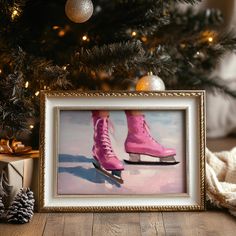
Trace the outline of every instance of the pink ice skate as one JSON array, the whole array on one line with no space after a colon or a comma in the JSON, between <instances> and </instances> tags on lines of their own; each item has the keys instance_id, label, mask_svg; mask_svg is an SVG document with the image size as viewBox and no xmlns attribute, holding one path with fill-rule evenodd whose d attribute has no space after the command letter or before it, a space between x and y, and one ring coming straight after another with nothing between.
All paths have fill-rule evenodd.
<instances>
[{"instance_id":1,"label":"pink ice skate","mask_svg":"<svg viewBox=\"0 0 236 236\"><path fill-rule=\"evenodd\" d=\"M170 148L166 148L159 143L151 136L149 128L145 120L144 115L130 115L127 111L126 113L128 125L128 134L125 143L125 149L128 154L129 152L130 159L125 161L126 163L131 164L136 164L159 165L173 165L178 164L174 157L176 153L175 149ZM141 161L140 155L144 155L151 156L157 159L154 161Z\"/></svg>"},{"instance_id":2,"label":"pink ice skate","mask_svg":"<svg viewBox=\"0 0 236 236\"><path fill-rule=\"evenodd\" d=\"M108 117L98 117L100 116L93 115L94 129L94 139L93 152L93 156L95 160L95 163L93 163L96 169L105 175L120 183L124 183L121 177L121 171L124 170L124 167L120 160L117 157L114 152L112 148L110 139L109 134L109 121Z\"/></svg>"}]
</instances>

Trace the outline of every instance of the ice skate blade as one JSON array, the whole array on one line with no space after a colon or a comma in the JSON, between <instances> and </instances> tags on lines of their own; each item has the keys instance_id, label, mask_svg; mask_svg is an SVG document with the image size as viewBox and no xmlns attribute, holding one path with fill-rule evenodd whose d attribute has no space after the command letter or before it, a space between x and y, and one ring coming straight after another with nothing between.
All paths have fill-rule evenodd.
<instances>
[{"instance_id":1,"label":"ice skate blade","mask_svg":"<svg viewBox=\"0 0 236 236\"><path fill-rule=\"evenodd\" d=\"M141 165L175 165L179 163L175 160L174 156L162 157L155 157L156 160L159 159L159 161L151 161L147 160L143 161L141 159L141 155L143 156L147 156L151 157L148 155L132 153L129 153L129 160L124 160L126 164Z\"/></svg>"},{"instance_id":2,"label":"ice skate blade","mask_svg":"<svg viewBox=\"0 0 236 236\"><path fill-rule=\"evenodd\" d=\"M153 166L157 165L161 166L176 165L178 164L181 163L176 161L174 162L157 161L143 161L133 162L135 161L125 160L124 158L124 162L127 164L134 165L153 165Z\"/></svg>"},{"instance_id":3,"label":"ice skate blade","mask_svg":"<svg viewBox=\"0 0 236 236\"><path fill-rule=\"evenodd\" d=\"M123 179L121 178L121 174L120 172L122 171L110 171L113 173L110 173L101 167L100 164L93 162L93 164L97 171L102 174L109 178L117 183L122 184L124 183Z\"/></svg>"}]
</instances>

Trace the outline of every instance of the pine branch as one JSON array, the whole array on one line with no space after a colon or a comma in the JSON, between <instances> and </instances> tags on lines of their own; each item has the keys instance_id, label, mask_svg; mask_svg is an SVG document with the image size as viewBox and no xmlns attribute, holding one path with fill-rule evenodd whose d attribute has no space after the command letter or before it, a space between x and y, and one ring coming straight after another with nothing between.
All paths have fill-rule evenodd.
<instances>
[{"instance_id":1,"label":"pine branch","mask_svg":"<svg viewBox=\"0 0 236 236\"><path fill-rule=\"evenodd\" d=\"M170 76L174 74L175 72L175 67L173 67L173 61L171 58L170 54L167 49L163 46L160 45L160 46L155 49L155 50L150 52L146 52L142 57L137 58L137 60L134 60L129 63L129 68L126 69L129 71L132 69L137 72L141 70L142 71L144 71L144 74L151 71L155 74L157 74L162 77Z\"/></svg>"},{"instance_id":2,"label":"pine branch","mask_svg":"<svg viewBox=\"0 0 236 236\"><path fill-rule=\"evenodd\" d=\"M144 50L140 41L136 41L132 42L117 43L108 45L106 45L99 47L96 46L90 50L86 50L82 48L79 52L76 53L76 64L81 71L93 70L97 71L98 70L103 70L112 71L114 67L121 64L126 67L131 61L136 61L144 55Z\"/></svg>"},{"instance_id":3,"label":"pine branch","mask_svg":"<svg viewBox=\"0 0 236 236\"><path fill-rule=\"evenodd\" d=\"M228 32L224 34L219 37L218 41L221 47L224 52L229 51L231 51L236 52L236 36L234 32Z\"/></svg>"},{"instance_id":4,"label":"pine branch","mask_svg":"<svg viewBox=\"0 0 236 236\"><path fill-rule=\"evenodd\" d=\"M132 42L107 45L103 47L94 47L93 49L79 52L76 58L78 66L80 71L86 71L90 72L90 70L97 71L103 71L103 70L112 72L118 67L123 67L130 73L137 73L137 71L141 70L146 72L151 71L158 74L162 74L169 75L173 73L173 72L170 66L171 60L169 55L167 51L161 46L154 51L150 53L145 52L140 41L134 41Z\"/></svg>"},{"instance_id":5,"label":"pine branch","mask_svg":"<svg viewBox=\"0 0 236 236\"><path fill-rule=\"evenodd\" d=\"M120 1L116 1L123 4L128 2L131 3L148 3L159 2L163 2L163 0L118 0ZM164 0L167 2L172 2L176 3L181 2L179 3L195 4L202 1L203 0Z\"/></svg>"},{"instance_id":6,"label":"pine branch","mask_svg":"<svg viewBox=\"0 0 236 236\"><path fill-rule=\"evenodd\" d=\"M91 27L89 27L88 33L92 35L99 34L99 38L106 41L107 37L102 37L109 35L111 37L116 36L111 40L115 41L119 41L126 40L131 38L131 33L133 30L140 34L151 35L159 29L164 26L168 24L170 18L168 12L170 8L166 1L158 0L147 0L149 1L139 0L134 1L130 0L125 1L116 1L109 3L104 4L101 12L96 14L94 18L91 21ZM114 12L111 18L110 12ZM104 21L106 23L104 26Z\"/></svg>"},{"instance_id":7,"label":"pine branch","mask_svg":"<svg viewBox=\"0 0 236 236\"><path fill-rule=\"evenodd\" d=\"M178 70L174 76L173 76L172 80L170 79L169 79L165 82L168 88L171 86L172 89L207 89L212 92L219 92L235 98L236 98L236 91L230 89L227 85L224 80L219 77L213 76L215 77L209 77L208 73L207 73L203 70L201 68L197 68L189 66L184 68L183 64L178 64L180 68Z\"/></svg>"},{"instance_id":8,"label":"pine branch","mask_svg":"<svg viewBox=\"0 0 236 236\"><path fill-rule=\"evenodd\" d=\"M0 23L5 23L13 21L19 16L21 15L23 11L27 1L30 1L28 0L0 0Z\"/></svg>"},{"instance_id":9,"label":"pine branch","mask_svg":"<svg viewBox=\"0 0 236 236\"><path fill-rule=\"evenodd\" d=\"M28 123L28 119L32 116L32 107L30 99L25 97L24 93L24 89L23 77L22 73L16 71L12 74L9 74L6 78L1 80L0 83L0 127L3 131L8 139L15 137L19 133L25 131L29 131Z\"/></svg>"},{"instance_id":10,"label":"pine branch","mask_svg":"<svg viewBox=\"0 0 236 236\"><path fill-rule=\"evenodd\" d=\"M194 13L190 7L185 13L180 12L177 10L172 11L171 14L170 24L162 28L156 33L155 37L158 38L158 43L168 44L169 45L185 43L194 45L202 39L202 34L206 31L213 31L217 32L218 28L223 24L223 18L221 13L219 10L209 9L198 13ZM154 37L151 39L155 42L156 41Z\"/></svg>"},{"instance_id":11,"label":"pine branch","mask_svg":"<svg viewBox=\"0 0 236 236\"><path fill-rule=\"evenodd\" d=\"M236 40L234 34L229 33L217 35L215 34L212 36L213 42L209 43L208 38L204 39L200 39L194 44L196 45L187 44L183 46L185 47L178 47L179 53L184 61L185 59L195 65L198 69L199 70L204 70L208 74L215 69L218 64L222 58L225 54L225 53L235 51L236 47ZM209 38L212 35L210 34Z\"/></svg>"},{"instance_id":12,"label":"pine branch","mask_svg":"<svg viewBox=\"0 0 236 236\"><path fill-rule=\"evenodd\" d=\"M192 4L193 5L202 1L203 0L172 0L172 1L176 3L180 2L178 3L183 3Z\"/></svg>"},{"instance_id":13,"label":"pine branch","mask_svg":"<svg viewBox=\"0 0 236 236\"><path fill-rule=\"evenodd\" d=\"M170 22L170 16L168 12L169 9L164 6L162 2L153 5L144 15L144 17L138 18L136 18L140 21L138 25L137 23L137 28L140 34L146 35L152 35L156 32L162 27L169 24Z\"/></svg>"},{"instance_id":14,"label":"pine branch","mask_svg":"<svg viewBox=\"0 0 236 236\"><path fill-rule=\"evenodd\" d=\"M226 84L226 82L218 77L210 78L211 79L204 77L206 78L201 78L200 76L199 80L200 79L205 88L206 88L210 91L217 91L219 92L230 96L236 98L236 90L232 90L224 84Z\"/></svg>"},{"instance_id":15,"label":"pine branch","mask_svg":"<svg viewBox=\"0 0 236 236\"><path fill-rule=\"evenodd\" d=\"M67 78L67 77L69 74L69 73L66 69L66 67L62 68L58 66L48 66L50 67L46 67L44 71L44 76L48 79L46 80L50 81L48 84L49 88L55 90L60 89L58 90L63 90L67 89L72 88L72 84Z\"/></svg>"}]
</instances>

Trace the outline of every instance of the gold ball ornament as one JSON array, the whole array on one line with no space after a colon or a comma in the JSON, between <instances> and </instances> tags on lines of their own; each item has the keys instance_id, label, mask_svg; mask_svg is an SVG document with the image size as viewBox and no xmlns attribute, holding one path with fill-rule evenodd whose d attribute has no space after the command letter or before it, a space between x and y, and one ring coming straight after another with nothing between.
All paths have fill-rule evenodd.
<instances>
[{"instance_id":1,"label":"gold ball ornament","mask_svg":"<svg viewBox=\"0 0 236 236\"><path fill-rule=\"evenodd\" d=\"M159 77L151 73L147 75L138 80L138 81L136 85L136 91L160 91L165 90L165 85L162 79Z\"/></svg>"},{"instance_id":2,"label":"gold ball ornament","mask_svg":"<svg viewBox=\"0 0 236 236\"><path fill-rule=\"evenodd\" d=\"M92 16L93 12L93 4L91 0L67 0L65 7L65 12L68 18L72 21L76 23L81 23L85 22Z\"/></svg>"}]
</instances>

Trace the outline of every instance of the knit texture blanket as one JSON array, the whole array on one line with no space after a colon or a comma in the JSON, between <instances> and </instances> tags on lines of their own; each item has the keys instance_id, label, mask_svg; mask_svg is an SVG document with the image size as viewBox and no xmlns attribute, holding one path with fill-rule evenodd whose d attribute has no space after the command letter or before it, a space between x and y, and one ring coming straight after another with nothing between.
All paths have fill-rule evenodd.
<instances>
[{"instance_id":1,"label":"knit texture blanket","mask_svg":"<svg viewBox=\"0 0 236 236\"><path fill-rule=\"evenodd\" d=\"M230 151L226 151L215 153L213 153L207 149L206 152L206 172L207 194L207 199L214 205L221 208L227 208L232 215L236 216L236 147Z\"/></svg>"}]
</instances>

